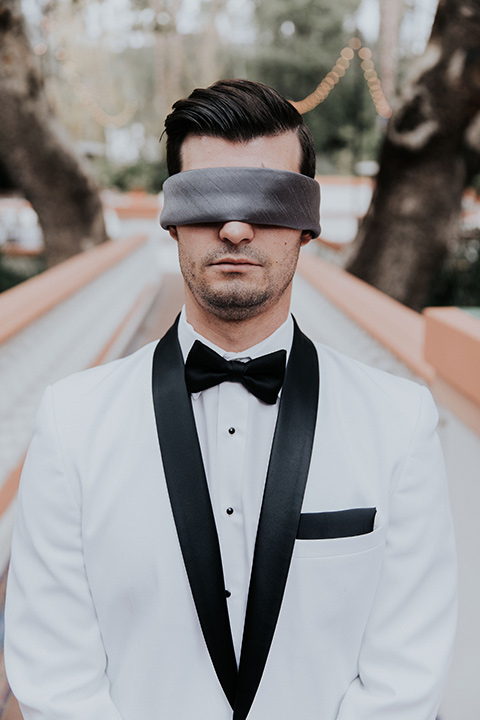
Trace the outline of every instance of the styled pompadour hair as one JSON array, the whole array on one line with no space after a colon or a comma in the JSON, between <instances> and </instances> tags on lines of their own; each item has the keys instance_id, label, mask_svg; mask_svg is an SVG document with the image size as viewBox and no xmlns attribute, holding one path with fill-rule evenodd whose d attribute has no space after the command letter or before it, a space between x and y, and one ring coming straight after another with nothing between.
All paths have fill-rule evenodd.
<instances>
[{"instance_id":1,"label":"styled pompadour hair","mask_svg":"<svg viewBox=\"0 0 480 720\"><path fill-rule=\"evenodd\" d=\"M315 177L315 150L312 136L302 117L289 101L273 89L261 83L238 79L219 81L207 88L197 88L189 96L174 103L172 111L165 120L166 152L168 173L172 175L181 172L181 146L188 135L217 137L234 142L246 142L257 137L278 135L285 132L296 131L299 138L301 149L301 159L300 172L310 177Z\"/></svg>"}]
</instances>

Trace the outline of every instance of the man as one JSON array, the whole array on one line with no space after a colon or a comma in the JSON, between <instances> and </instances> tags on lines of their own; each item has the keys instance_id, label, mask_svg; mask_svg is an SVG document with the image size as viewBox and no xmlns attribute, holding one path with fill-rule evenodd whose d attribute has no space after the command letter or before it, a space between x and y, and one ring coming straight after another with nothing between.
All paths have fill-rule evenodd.
<instances>
[{"instance_id":1,"label":"man","mask_svg":"<svg viewBox=\"0 0 480 720\"><path fill-rule=\"evenodd\" d=\"M185 288L185 307L178 323L158 342L127 358L61 381L46 391L22 479L8 590L6 656L9 679L27 720L246 720L435 720L451 650L455 621L455 557L444 470L435 429L437 415L427 389L362 365L306 339L288 315L292 281L300 247L319 232L313 144L299 113L272 89L245 81L224 81L176 103L166 122L169 171L162 222L177 243Z\"/></svg>"}]
</instances>

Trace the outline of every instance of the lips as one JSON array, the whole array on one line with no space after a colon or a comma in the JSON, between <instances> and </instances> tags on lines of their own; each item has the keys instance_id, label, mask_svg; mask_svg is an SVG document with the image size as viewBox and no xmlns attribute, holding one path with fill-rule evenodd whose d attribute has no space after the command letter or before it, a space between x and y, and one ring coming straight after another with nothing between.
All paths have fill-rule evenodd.
<instances>
[{"instance_id":1,"label":"lips","mask_svg":"<svg viewBox=\"0 0 480 720\"><path fill-rule=\"evenodd\" d=\"M228 265L243 266L247 265L254 266L260 264L255 262L248 258L236 257L227 257L216 261L211 264L214 265L222 265L220 266Z\"/></svg>"}]
</instances>

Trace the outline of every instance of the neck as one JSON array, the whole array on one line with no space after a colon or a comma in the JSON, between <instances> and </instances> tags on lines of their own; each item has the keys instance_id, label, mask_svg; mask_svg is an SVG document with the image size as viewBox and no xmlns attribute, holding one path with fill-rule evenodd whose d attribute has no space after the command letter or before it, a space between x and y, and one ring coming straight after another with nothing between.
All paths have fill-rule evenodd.
<instances>
[{"instance_id":1,"label":"neck","mask_svg":"<svg viewBox=\"0 0 480 720\"><path fill-rule=\"evenodd\" d=\"M241 352L259 343L276 331L288 318L290 302L290 291L284 301L264 310L256 316L240 320L233 320L222 318L212 314L199 306L189 295L186 288L185 306L187 320L199 334L227 352Z\"/></svg>"}]
</instances>

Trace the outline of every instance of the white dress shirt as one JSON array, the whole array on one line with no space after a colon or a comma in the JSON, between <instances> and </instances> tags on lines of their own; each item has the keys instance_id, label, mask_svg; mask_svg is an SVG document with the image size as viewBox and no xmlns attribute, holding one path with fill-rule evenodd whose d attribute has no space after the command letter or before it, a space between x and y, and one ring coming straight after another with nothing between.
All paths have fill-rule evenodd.
<instances>
[{"instance_id":1,"label":"white dress shirt","mask_svg":"<svg viewBox=\"0 0 480 720\"><path fill-rule=\"evenodd\" d=\"M237 661L239 661L249 584L257 527L279 403L272 405L261 402L239 382L226 382L192 395L192 404L220 545L227 597L230 622ZM183 309L178 327L179 341L185 360L195 340L199 340L227 360L248 360L283 349L289 354L293 339L293 321L291 316L274 333L258 344L240 353L226 352L198 334L186 319L185 309Z\"/></svg>"}]
</instances>

